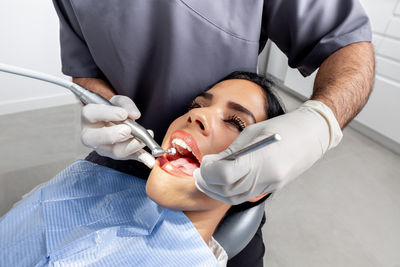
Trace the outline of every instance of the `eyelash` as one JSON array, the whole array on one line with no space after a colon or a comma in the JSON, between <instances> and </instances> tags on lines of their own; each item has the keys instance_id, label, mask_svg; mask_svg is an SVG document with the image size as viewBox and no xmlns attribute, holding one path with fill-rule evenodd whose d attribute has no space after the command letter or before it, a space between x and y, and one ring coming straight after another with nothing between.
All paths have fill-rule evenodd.
<instances>
[{"instance_id":1,"label":"eyelash","mask_svg":"<svg viewBox=\"0 0 400 267\"><path fill-rule=\"evenodd\" d=\"M246 124L238 115L234 114L230 116L229 119L223 121L231 124L236 127L239 132L243 131L246 126ZM190 110L195 108L199 108L203 107L203 106L195 101L194 101L189 105L188 110Z\"/></svg>"},{"instance_id":2,"label":"eyelash","mask_svg":"<svg viewBox=\"0 0 400 267\"><path fill-rule=\"evenodd\" d=\"M246 124L240 117L235 114L231 116L230 117L226 122L230 123L235 126L238 130L239 132L243 131L246 126Z\"/></svg>"},{"instance_id":3,"label":"eyelash","mask_svg":"<svg viewBox=\"0 0 400 267\"><path fill-rule=\"evenodd\" d=\"M201 105L195 101L194 101L189 105L188 110L189 111L192 109L196 108L200 108L203 106Z\"/></svg>"}]
</instances>

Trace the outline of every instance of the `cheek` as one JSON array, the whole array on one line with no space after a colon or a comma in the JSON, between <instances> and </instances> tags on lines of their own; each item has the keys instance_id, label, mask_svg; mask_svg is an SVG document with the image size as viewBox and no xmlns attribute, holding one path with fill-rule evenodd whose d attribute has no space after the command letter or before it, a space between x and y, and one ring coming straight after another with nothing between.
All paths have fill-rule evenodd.
<instances>
[{"instance_id":1,"label":"cheek","mask_svg":"<svg viewBox=\"0 0 400 267\"><path fill-rule=\"evenodd\" d=\"M222 123L222 125L217 128L215 127L213 130L212 142L208 145L207 151L208 152L204 154L216 154L221 152L227 149L232 143L239 135L239 132L231 130L232 129L227 128L227 126Z\"/></svg>"},{"instance_id":2,"label":"cheek","mask_svg":"<svg viewBox=\"0 0 400 267\"><path fill-rule=\"evenodd\" d=\"M167 143L171 134L176 130L184 128L186 120L184 117L184 115L180 117L179 117L172 122L169 127L165 135L162 143L162 147L165 148L170 144Z\"/></svg>"}]
</instances>

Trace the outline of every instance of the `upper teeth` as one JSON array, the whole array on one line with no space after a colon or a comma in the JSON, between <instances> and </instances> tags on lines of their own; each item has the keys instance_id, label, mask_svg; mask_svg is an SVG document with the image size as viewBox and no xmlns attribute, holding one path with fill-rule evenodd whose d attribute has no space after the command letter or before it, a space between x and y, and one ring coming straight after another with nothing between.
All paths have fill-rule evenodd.
<instances>
[{"instance_id":1,"label":"upper teeth","mask_svg":"<svg viewBox=\"0 0 400 267\"><path fill-rule=\"evenodd\" d=\"M192 152L192 149L182 140L177 138L172 140L172 144L174 147L178 146L191 152ZM178 151L180 152L179 149Z\"/></svg>"}]
</instances>

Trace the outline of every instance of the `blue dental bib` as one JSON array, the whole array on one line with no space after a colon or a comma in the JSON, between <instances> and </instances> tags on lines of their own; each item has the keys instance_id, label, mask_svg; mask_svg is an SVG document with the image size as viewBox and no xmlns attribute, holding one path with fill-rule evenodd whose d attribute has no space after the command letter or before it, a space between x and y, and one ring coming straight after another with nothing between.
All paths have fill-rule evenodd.
<instances>
[{"instance_id":1,"label":"blue dental bib","mask_svg":"<svg viewBox=\"0 0 400 267\"><path fill-rule=\"evenodd\" d=\"M19 202L5 215L0 220L0 266L158 266L218 266L217 260L189 219L181 212L163 208L148 198L145 192L145 180L85 161L80 160L68 167L48 182L42 185Z\"/></svg>"}]
</instances>

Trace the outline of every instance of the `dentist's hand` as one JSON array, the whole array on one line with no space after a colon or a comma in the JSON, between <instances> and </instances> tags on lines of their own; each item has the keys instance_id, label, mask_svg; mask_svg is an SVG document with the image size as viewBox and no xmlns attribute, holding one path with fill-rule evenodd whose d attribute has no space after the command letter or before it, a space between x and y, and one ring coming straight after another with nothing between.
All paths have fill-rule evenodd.
<instances>
[{"instance_id":1,"label":"dentist's hand","mask_svg":"<svg viewBox=\"0 0 400 267\"><path fill-rule=\"evenodd\" d=\"M324 155L327 150L337 145L342 137L341 129L332 111L321 102L310 100L305 103L295 110L286 114L246 127L236 140L224 151L218 154L204 156L200 168L195 170L194 175L198 189L213 198L234 205L244 202L263 193L271 193L282 187L305 171ZM274 133L281 134L282 140L274 143L240 157L235 160L219 160L227 155Z\"/></svg>"},{"instance_id":2,"label":"dentist's hand","mask_svg":"<svg viewBox=\"0 0 400 267\"><path fill-rule=\"evenodd\" d=\"M100 155L119 160L126 160L131 159L140 161L150 168L154 167L155 159L151 154L142 149L145 145L132 137L130 127L124 124L116 125L111 122L125 121L128 117L133 120L138 119L141 114L132 100L128 97L119 95L115 95L109 101L117 106L109 106L101 104L89 104L83 107L82 112L82 130L81 137L82 143L86 146L94 149ZM153 135L152 131L148 130L151 135Z\"/></svg>"}]
</instances>

